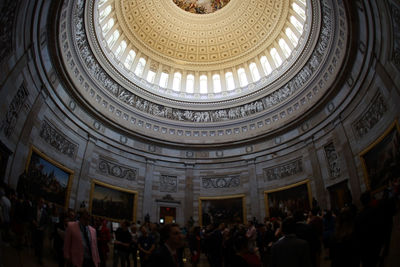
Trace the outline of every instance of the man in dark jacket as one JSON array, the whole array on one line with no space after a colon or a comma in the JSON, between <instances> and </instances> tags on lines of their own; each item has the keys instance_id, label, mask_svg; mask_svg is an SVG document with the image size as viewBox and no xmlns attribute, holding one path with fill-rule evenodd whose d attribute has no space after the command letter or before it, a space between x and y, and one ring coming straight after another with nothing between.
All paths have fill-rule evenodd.
<instances>
[{"instance_id":1,"label":"man in dark jacket","mask_svg":"<svg viewBox=\"0 0 400 267\"><path fill-rule=\"evenodd\" d=\"M310 267L311 265L309 249L308 243L304 240L300 239L294 234L296 229L296 225L295 220L291 217L285 219L282 223L282 232L284 236L281 238L273 245L271 255L271 267L285 267L289 266L294 267Z\"/></svg>"},{"instance_id":2,"label":"man in dark jacket","mask_svg":"<svg viewBox=\"0 0 400 267\"><path fill-rule=\"evenodd\" d=\"M161 266L166 267L183 267L182 255L184 242L184 237L182 234L178 224L167 224L161 229L160 234L160 238L162 245L153 253L151 257L149 267L157 267Z\"/></svg>"}]
</instances>

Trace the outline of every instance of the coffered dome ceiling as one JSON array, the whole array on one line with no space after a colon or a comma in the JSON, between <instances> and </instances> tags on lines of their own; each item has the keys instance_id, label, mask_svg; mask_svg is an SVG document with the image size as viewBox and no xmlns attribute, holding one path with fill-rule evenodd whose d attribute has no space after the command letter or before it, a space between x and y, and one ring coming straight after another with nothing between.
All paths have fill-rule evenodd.
<instances>
[{"instance_id":1,"label":"coffered dome ceiling","mask_svg":"<svg viewBox=\"0 0 400 267\"><path fill-rule=\"evenodd\" d=\"M66 71L71 78L78 96L105 121L109 121L133 133L172 142L199 144L211 144L242 140L259 136L282 127L316 106L318 102L328 91L344 59L347 37L347 23L343 2L307 0L253 0L249 1L231 0L215 12L207 14L198 14L185 11L172 0L87 0L74 0L64 2L59 28L59 44Z\"/></svg>"}]
</instances>

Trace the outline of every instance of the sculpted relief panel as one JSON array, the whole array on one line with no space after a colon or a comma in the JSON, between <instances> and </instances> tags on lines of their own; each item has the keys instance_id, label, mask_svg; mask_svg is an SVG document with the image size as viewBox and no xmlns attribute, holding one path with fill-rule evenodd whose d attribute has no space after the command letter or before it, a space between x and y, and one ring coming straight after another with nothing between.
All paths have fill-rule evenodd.
<instances>
[{"instance_id":1,"label":"sculpted relief panel","mask_svg":"<svg viewBox=\"0 0 400 267\"><path fill-rule=\"evenodd\" d=\"M240 179L239 175L233 175L235 176L219 177L204 177L200 180L202 180L202 187L206 189L213 188L230 188L239 187L240 185Z\"/></svg>"},{"instance_id":2,"label":"sculpted relief panel","mask_svg":"<svg viewBox=\"0 0 400 267\"><path fill-rule=\"evenodd\" d=\"M3 131L3 132L6 137L10 137L17 123L18 118L21 110L29 95L29 91L26 88L24 84L22 84L13 98L11 102L8 107L5 117L2 121L0 126L0 130Z\"/></svg>"},{"instance_id":3,"label":"sculpted relief panel","mask_svg":"<svg viewBox=\"0 0 400 267\"><path fill-rule=\"evenodd\" d=\"M172 192L177 192L177 176L161 175L160 180L160 192L169 192L174 193Z\"/></svg>"},{"instance_id":4,"label":"sculpted relief panel","mask_svg":"<svg viewBox=\"0 0 400 267\"><path fill-rule=\"evenodd\" d=\"M1 7L0 26L1 24L0 31L0 62L9 56L12 50L12 38L13 28L17 7L18 1L14 0L6 0Z\"/></svg>"},{"instance_id":5,"label":"sculpted relief panel","mask_svg":"<svg viewBox=\"0 0 400 267\"><path fill-rule=\"evenodd\" d=\"M275 166L270 168L266 168L262 171L264 171L264 176L267 181L271 181L276 180L294 175L303 172L302 158L298 158L289 162Z\"/></svg>"},{"instance_id":6,"label":"sculpted relief panel","mask_svg":"<svg viewBox=\"0 0 400 267\"><path fill-rule=\"evenodd\" d=\"M385 101L382 95L379 90L376 94L370 104L367 108L358 119L353 124L353 130L358 137L361 138L367 134L379 121L387 111L387 106Z\"/></svg>"},{"instance_id":7,"label":"sculpted relief panel","mask_svg":"<svg viewBox=\"0 0 400 267\"><path fill-rule=\"evenodd\" d=\"M71 158L74 158L78 149L78 145L75 144L67 138L59 131L48 122L47 121L43 121L42 126L40 133L40 137L43 139L58 151L66 155Z\"/></svg>"},{"instance_id":8,"label":"sculpted relief panel","mask_svg":"<svg viewBox=\"0 0 400 267\"><path fill-rule=\"evenodd\" d=\"M123 179L127 179L129 181L135 181L137 177L138 170L136 168L132 168L126 167L114 162L105 159L101 157L99 159L98 170L103 174Z\"/></svg>"},{"instance_id":9,"label":"sculpted relief panel","mask_svg":"<svg viewBox=\"0 0 400 267\"><path fill-rule=\"evenodd\" d=\"M325 153L329 168L328 171L329 171L329 175L331 179L334 179L340 176L341 173L339 161L339 157L338 153L337 153L334 145L332 141L331 143L327 144L324 148Z\"/></svg>"}]
</instances>

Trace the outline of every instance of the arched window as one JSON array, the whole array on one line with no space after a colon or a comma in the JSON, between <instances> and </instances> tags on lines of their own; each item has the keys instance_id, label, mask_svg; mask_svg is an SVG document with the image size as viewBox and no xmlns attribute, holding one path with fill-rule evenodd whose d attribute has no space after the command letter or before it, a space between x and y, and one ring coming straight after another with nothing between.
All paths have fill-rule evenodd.
<instances>
[{"instance_id":1,"label":"arched window","mask_svg":"<svg viewBox=\"0 0 400 267\"><path fill-rule=\"evenodd\" d=\"M201 75L200 78L200 93L203 94L207 93L207 76L205 75Z\"/></svg>"},{"instance_id":2,"label":"arched window","mask_svg":"<svg viewBox=\"0 0 400 267\"><path fill-rule=\"evenodd\" d=\"M181 84L181 77L182 77L181 73L177 72L174 74L173 83L173 90L178 91L180 90Z\"/></svg>"},{"instance_id":3,"label":"arched window","mask_svg":"<svg viewBox=\"0 0 400 267\"><path fill-rule=\"evenodd\" d=\"M114 23L114 19L112 18L110 19L109 19L105 25L104 25L102 29L103 35L104 36L106 35L109 30L113 27Z\"/></svg>"},{"instance_id":4,"label":"arched window","mask_svg":"<svg viewBox=\"0 0 400 267\"><path fill-rule=\"evenodd\" d=\"M260 78L260 76L256 63L252 62L249 66L250 72L252 76L253 81L258 81Z\"/></svg>"},{"instance_id":5,"label":"arched window","mask_svg":"<svg viewBox=\"0 0 400 267\"><path fill-rule=\"evenodd\" d=\"M291 50L287 44L284 39L281 38L279 41L279 45L284 54L286 58L288 58L291 52Z\"/></svg>"},{"instance_id":6,"label":"arched window","mask_svg":"<svg viewBox=\"0 0 400 267\"><path fill-rule=\"evenodd\" d=\"M144 68L146 64L146 60L144 58L140 58L137 65L134 73L138 76L141 77L142 73L143 75Z\"/></svg>"},{"instance_id":7,"label":"arched window","mask_svg":"<svg viewBox=\"0 0 400 267\"><path fill-rule=\"evenodd\" d=\"M107 0L100 0L99 3L99 7L103 5L109 1Z\"/></svg>"},{"instance_id":8,"label":"arched window","mask_svg":"<svg viewBox=\"0 0 400 267\"><path fill-rule=\"evenodd\" d=\"M119 36L120 35L118 30L115 30L108 40L107 41L109 47L111 48L114 44L118 38Z\"/></svg>"},{"instance_id":9,"label":"arched window","mask_svg":"<svg viewBox=\"0 0 400 267\"><path fill-rule=\"evenodd\" d=\"M109 15L112 10L111 5L107 6L104 10L100 12L99 16L99 20L100 22Z\"/></svg>"},{"instance_id":10,"label":"arched window","mask_svg":"<svg viewBox=\"0 0 400 267\"><path fill-rule=\"evenodd\" d=\"M237 72L238 74L239 79L239 83L241 87L246 86L248 83L247 77L245 72L244 68L239 68Z\"/></svg>"},{"instance_id":11,"label":"arched window","mask_svg":"<svg viewBox=\"0 0 400 267\"><path fill-rule=\"evenodd\" d=\"M266 56L262 56L260 59L261 64L266 75L270 74L272 72L272 68L269 62L268 61Z\"/></svg>"},{"instance_id":12,"label":"arched window","mask_svg":"<svg viewBox=\"0 0 400 267\"><path fill-rule=\"evenodd\" d=\"M123 53L125 50L127 46L127 45L125 41L122 41L119 45L117 49L116 50L115 54L117 58L120 58Z\"/></svg>"},{"instance_id":13,"label":"arched window","mask_svg":"<svg viewBox=\"0 0 400 267\"><path fill-rule=\"evenodd\" d=\"M186 92L191 93L195 92L194 91L194 75L190 74L188 76L187 74L186 85Z\"/></svg>"},{"instance_id":14,"label":"arched window","mask_svg":"<svg viewBox=\"0 0 400 267\"><path fill-rule=\"evenodd\" d=\"M286 34L291 42L292 42L293 46L296 46L298 42L298 38L297 37L290 28L286 28Z\"/></svg>"},{"instance_id":15,"label":"arched window","mask_svg":"<svg viewBox=\"0 0 400 267\"><path fill-rule=\"evenodd\" d=\"M130 51L128 54L128 55L125 60L124 64L127 69L130 69L133 63L134 59L136 55L135 51L131 50Z\"/></svg>"},{"instance_id":16,"label":"arched window","mask_svg":"<svg viewBox=\"0 0 400 267\"><path fill-rule=\"evenodd\" d=\"M149 69L147 76L147 81L151 83L154 83L156 74L154 71L150 70Z\"/></svg>"},{"instance_id":17,"label":"arched window","mask_svg":"<svg viewBox=\"0 0 400 267\"><path fill-rule=\"evenodd\" d=\"M293 3L292 6L293 6L293 10L305 20L306 19L305 10L298 5L297 3Z\"/></svg>"},{"instance_id":18,"label":"arched window","mask_svg":"<svg viewBox=\"0 0 400 267\"><path fill-rule=\"evenodd\" d=\"M228 91L229 90L231 90L235 89L235 85L233 76L232 72L229 72L225 73L225 77Z\"/></svg>"},{"instance_id":19,"label":"arched window","mask_svg":"<svg viewBox=\"0 0 400 267\"><path fill-rule=\"evenodd\" d=\"M169 74L164 72L162 72L160 78L159 86L160 85L162 87L167 88L168 84Z\"/></svg>"},{"instance_id":20,"label":"arched window","mask_svg":"<svg viewBox=\"0 0 400 267\"><path fill-rule=\"evenodd\" d=\"M221 92L221 84L220 75L218 74L214 74L213 77L213 83L214 93L218 93Z\"/></svg>"},{"instance_id":21,"label":"arched window","mask_svg":"<svg viewBox=\"0 0 400 267\"><path fill-rule=\"evenodd\" d=\"M282 60L277 51L276 48L272 48L270 51L271 56L274 61L276 67L280 66L282 64Z\"/></svg>"},{"instance_id":22,"label":"arched window","mask_svg":"<svg viewBox=\"0 0 400 267\"><path fill-rule=\"evenodd\" d=\"M291 16L290 19L290 21L295 27L299 33L302 33L303 29L303 25L293 16Z\"/></svg>"}]
</instances>

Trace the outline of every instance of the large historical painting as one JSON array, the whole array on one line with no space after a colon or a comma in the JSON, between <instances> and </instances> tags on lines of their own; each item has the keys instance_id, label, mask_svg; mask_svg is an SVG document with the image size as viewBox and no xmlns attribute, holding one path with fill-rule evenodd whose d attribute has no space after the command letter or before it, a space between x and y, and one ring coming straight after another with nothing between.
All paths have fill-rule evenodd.
<instances>
[{"instance_id":1,"label":"large historical painting","mask_svg":"<svg viewBox=\"0 0 400 267\"><path fill-rule=\"evenodd\" d=\"M186 11L191 13L200 14L207 14L212 13L222 8L231 1L229 0L173 0L173 1L177 6Z\"/></svg>"},{"instance_id":2,"label":"large historical painting","mask_svg":"<svg viewBox=\"0 0 400 267\"><path fill-rule=\"evenodd\" d=\"M19 191L37 197L41 197L47 201L62 206L68 207L68 203L71 183L72 181L73 172L59 163L51 159L34 147L31 147L26 168L25 174L21 175L18 182L18 187Z\"/></svg>"},{"instance_id":3,"label":"large historical painting","mask_svg":"<svg viewBox=\"0 0 400 267\"><path fill-rule=\"evenodd\" d=\"M245 195L234 195L236 196L212 197L203 197L199 198L199 221L202 226L206 226L210 224L231 223L237 222L241 223L245 222L246 215L245 208Z\"/></svg>"},{"instance_id":4,"label":"large historical painting","mask_svg":"<svg viewBox=\"0 0 400 267\"><path fill-rule=\"evenodd\" d=\"M398 123L394 122L384 133L383 135L374 142L360 154L360 156L363 166L367 187L373 192L379 191L381 189L391 180L400 176L400 128Z\"/></svg>"},{"instance_id":5,"label":"large historical painting","mask_svg":"<svg viewBox=\"0 0 400 267\"><path fill-rule=\"evenodd\" d=\"M312 200L309 179L304 181L287 186L272 190L266 191L264 193L265 200L266 212L267 217L284 217L288 215L293 214L297 211L305 211L310 209Z\"/></svg>"},{"instance_id":6,"label":"large historical painting","mask_svg":"<svg viewBox=\"0 0 400 267\"><path fill-rule=\"evenodd\" d=\"M136 212L137 198L138 192L114 186L94 180L93 179L92 184L89 208L92 214L93 215L106 218L113 221L124 221L122 220L135 221L136 219Z\"/></svg>"}]
</instances>

